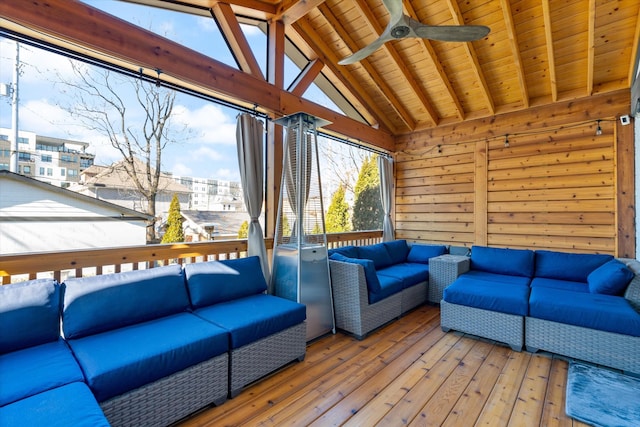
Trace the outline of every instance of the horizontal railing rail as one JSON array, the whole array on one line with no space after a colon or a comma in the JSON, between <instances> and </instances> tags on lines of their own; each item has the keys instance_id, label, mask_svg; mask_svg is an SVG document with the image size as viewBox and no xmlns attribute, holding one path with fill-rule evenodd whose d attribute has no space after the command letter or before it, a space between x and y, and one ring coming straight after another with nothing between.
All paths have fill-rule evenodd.
<instances>
[{"instance_id":1,"label":"horizontal railing rail","mask_svg":"<svg viewBox=\"0 0 640 427\"><path fill-rule=\"evenodd\" d=\"M246 239L227 240L187 243L161 244L138 246L74 250L7 255L0 255L0 284L6 284L43 277L53 278L61 282L68 277L79 277L150 268L173 263L181 264L214 260L246 257L247 245ZM381 241L382 231L372 231L327 234L328 247L333 248L348 245L364 245ZM265 243L270 256L273 245L273 239L265 239Z\"/></svg>"}]
</instances>

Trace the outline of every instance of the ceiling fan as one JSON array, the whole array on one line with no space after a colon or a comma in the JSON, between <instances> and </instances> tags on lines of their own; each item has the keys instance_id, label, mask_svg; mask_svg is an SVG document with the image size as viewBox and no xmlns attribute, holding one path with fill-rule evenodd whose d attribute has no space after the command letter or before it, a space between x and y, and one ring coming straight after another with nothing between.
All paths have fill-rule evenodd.
<instances>
[{"instance_id":1,"label":"ceiling fan","mask_svg":"<svg viewBox=\"0 0 640 427\"><path fill-rule=\"evenodd\" d=\"M464 42L478 40L484 37L489 33L490 29L485 26L434 26L423 24L413 19L404 13L402 0L382 0L390 15L390 21L383 33L374 42L355 53L337 62L341 65L351 64L359 61L370 55L385 43L390 40L407 38L421 38L441 41Z\"/></svg>"}]
</instances>

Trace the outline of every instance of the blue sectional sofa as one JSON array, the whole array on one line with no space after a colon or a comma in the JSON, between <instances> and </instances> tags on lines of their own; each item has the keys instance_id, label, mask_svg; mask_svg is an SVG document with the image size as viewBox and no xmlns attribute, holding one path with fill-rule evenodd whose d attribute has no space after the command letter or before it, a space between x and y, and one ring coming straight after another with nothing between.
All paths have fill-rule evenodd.
<instances>
[{"instance_id":1,"label":"blue sectional sofa","mask_svg":"<svg viewBox=\"0 0 640 427\"><path fill-rule=\"evenodd\" d=\"M459 276L444 292L441 304L441 325L444 330L452 329L504 342L519 352L525 345L529 351L543 350L636 373L640 373L640 279L636 261L615 259L612 255L568 253L542 250L535 251L474 246L471 251L470 269Z\"/></svg>"},{"instance_id":2,"label":"blue sectional sofa","mask_svg":"<svg viewBox=\"0 0 640 427\"><path fill-rule=\"evenodd\" d=\"M362 246L347 246L329 250L329 258L336 327L352 334L361 339L369 332L398 317L426 301L427 297L429 272L429 259L447 252L446 246L440 245L408 244L406 240L396 240L388 242Z\"/></svg>"},{"instance_id":3,"label":"blue sectional sofa","mask_svg":"<svg viewBox=\"0 0 640 427\"><path fill-rule=\"evenodd\" d=\"M0 286L0 426L110 426L101 409L86 383L82 371L66 342L60 336L61 287L55 281L46 279L31 281L13 285Z\"/></svg>"},{"instance_id":4,"label":"blue sectional sofa","mask_svg":"<svg viewBox=\"0 0 640 427\"><path fill-rule=\"evenodd\" d=\"M79 417L63 425L100 425L158 426L170 424L210 404L219 404L239 393L245 385L296 359L304 358L306 347L306 308L301 304L264 294L266 285L257 256L242 259L189 264L184 268L177 265L91 277L68 279L61 285L49 280L44 285L34 282L0 287L0 318L2 331L0 365L0 424L19 416L26 408L37 408L43 421L60 411ZM52 401L66 393L77 394L83 410L50 408ZM30 424L5 424L10 425L51 425L34 421ZM46 285L49 297L40 288ZM5 339L5 334L15 342Z\"/></svg>"}]
</instances>

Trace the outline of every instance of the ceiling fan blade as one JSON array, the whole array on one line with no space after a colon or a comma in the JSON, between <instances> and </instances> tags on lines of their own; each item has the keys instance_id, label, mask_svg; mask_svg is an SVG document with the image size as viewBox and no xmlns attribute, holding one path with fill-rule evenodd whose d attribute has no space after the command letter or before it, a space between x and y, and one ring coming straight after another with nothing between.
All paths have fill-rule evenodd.
<instances>
[{"instance_id":1,"label":"ceiling fan blade","mask_svg":"<svg viewBox=\"0 0 640 427\"><path fill-rule=\"evenodd\" d=\"M402 0L383 0L384 5L390 14L390 18L389 25L393 26L403 17L404 13Z\"/></svg>"},{"instance_id":2,"label":"ceiling fan blade","mask_svg":"<svg viewBox=\"0 0 640 427\"><path fill-rule=\"evenodd\" d=\"M484 38L491 30L485 26L433 26L421 24L419 25L412 25L412 29L418 37L432 40L456 42L465 42L478 40Z\"/></svg>"},{"instance_id":3,"label":"ceiling fan blade","mask_svg":"<svg viewBox=\"0 0 640 427\"><path fill-rule=\"evenodd\" d=\"M359 61L370 55L383 45L386 41L393 40L393 38L390 34L390 29L388 26L387 28L380 37L373 42L367 46L349 56L344 58L337 63L340 65L346 65L354 63Z\"/></svg>"}]
</instances>

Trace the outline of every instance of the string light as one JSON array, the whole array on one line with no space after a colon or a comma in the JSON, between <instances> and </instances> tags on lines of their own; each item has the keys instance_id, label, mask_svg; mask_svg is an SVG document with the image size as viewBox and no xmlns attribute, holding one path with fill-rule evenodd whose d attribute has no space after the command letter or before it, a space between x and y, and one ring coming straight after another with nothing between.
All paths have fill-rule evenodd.
<instances>
[{"instance_id":1,"label":"string light","mask_svg":"<svg viewBox=\"0 0 640 427\"><path fill-rule=\"evenodd\" d=\"M504 146L505 148L509 148L510 146L509 140L508 138L508 134L506 134L505 137Z\"/></svg>"},{"instance_id":2,"label":"string light","mask_svg":"<svg viewBox=\"0 0 640 427\"><path fill-rule=\"evenodd\" d=\"M597 124L596 135L598 136L602 135L602 129L600 125L601 120L597 120Z\"/></svg>"}]
</instances>

